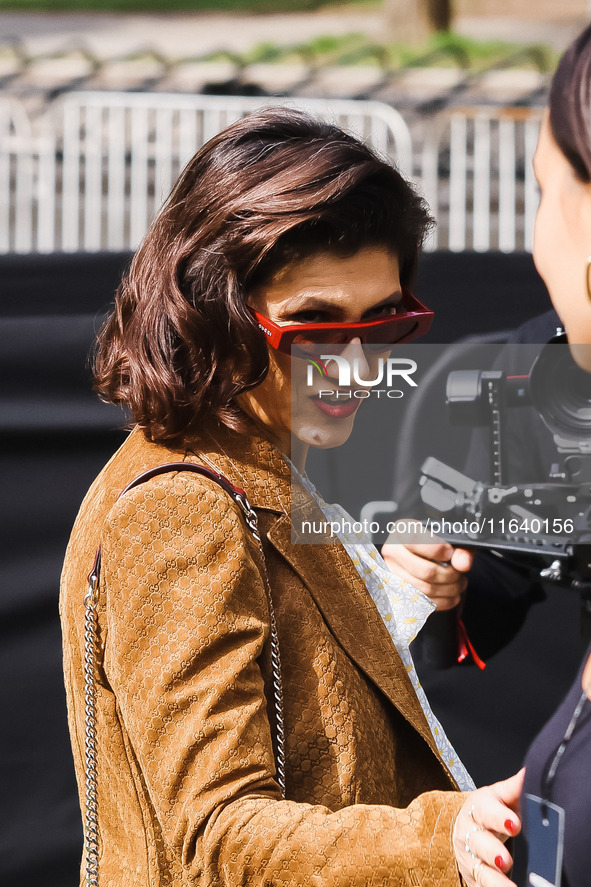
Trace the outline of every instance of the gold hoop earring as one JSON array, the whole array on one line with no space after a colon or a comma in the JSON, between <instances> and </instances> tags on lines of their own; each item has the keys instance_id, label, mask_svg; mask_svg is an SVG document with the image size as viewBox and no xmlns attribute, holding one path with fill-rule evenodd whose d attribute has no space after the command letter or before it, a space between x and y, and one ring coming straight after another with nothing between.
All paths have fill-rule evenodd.
<instances>
[{"instance_id":1,"label":"gold hoop earring","mask_svg":"<svg viewBox=\"0 0 591 887\"><path fill-rule=\"evenodd\" d=\"M591 282L590 278L591 262L591 256L589 256L586 261L586 270L585 274L586 286L586 290L588 299L591 303Z\"/></svg>"}]
</instances>

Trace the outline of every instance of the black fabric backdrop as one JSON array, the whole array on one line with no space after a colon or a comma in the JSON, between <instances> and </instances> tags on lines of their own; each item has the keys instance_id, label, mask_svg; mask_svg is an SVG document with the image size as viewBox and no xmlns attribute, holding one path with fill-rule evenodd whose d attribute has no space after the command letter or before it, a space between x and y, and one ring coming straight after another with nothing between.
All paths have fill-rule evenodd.
<instances>
[{"instance_id":1,"label":"black fabric backdrop","mask_svg":"<svg viewBox=\"0 0 591 887\"><path fill-rule=\"evenodd\" d=\"M96 330L129 258L129 254L58 255L0 257L0 354L3 502L3 556L0 563L0 667L4 723L0 759L3 806L0 842L0 882L7 887L73 887L77 884L81 845L81 826L67 731L61 664L61 647L57 603L61 563L76 511L90 482L123 438L121 412L98 401L91 391L86 359ZM416 294L437 312L428 342L449 342L465 335L511 328L548 308L548 297L528 254L426 254L422 260ZM496 754L494 737L482 737L476 750L470 742L471 762L477 781L487 781L497 769L506 774L514 762ZM490 705L503 706L501 687L492 692L488 681L486 690ZM517 760L528 737L516 733ZM442 672L436 692L445 699L446 676Z\"/></svg>"}]
</instances>

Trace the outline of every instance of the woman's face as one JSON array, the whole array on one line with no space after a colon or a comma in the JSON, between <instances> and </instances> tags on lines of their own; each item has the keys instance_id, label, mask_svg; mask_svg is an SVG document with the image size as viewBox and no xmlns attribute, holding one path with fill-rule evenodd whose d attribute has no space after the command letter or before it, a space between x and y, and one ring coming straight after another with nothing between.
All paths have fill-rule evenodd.
<instances>
[{"instance_id":1,"label":"woman's face","mask_svg":"<svg viewBox=\"0 0 591 887\"><path fill-rule=\"evenodd\" d=\"M367 247L352 256L343 258L331 253L323 252L290 264L275 274L269 282L252 293L248 303L275 323L352 323L379 319L396 313L402 295L398 257L383 247ZM337 383L338 369L334 361L326 362L327 378L314 371L311 387L306 359L298 359L270 348L270 368L265 380L253 390L240 396L241 407L264 429L267 436L285 453L290 453L293 461L302 468L308 446L333 447L344 443L352 430L355 412L362 401L347 397ZM347 359L358 358L359 378L372 380L381 354L375 353L368 357L357 339L348 344L342 354ZM317 392L329 386L345 395L339 399L320 399Z\"/></svg>"},{"instance_id":2,"label":"woman's face","mask_svg":"<svg viewBox=\"0 0 591 887\"><path fill-rule=\"evenodd\" d=\"M535 225L533 256L536 266L547 287L554 305L564 325L570 345L591 343L591 304L587 288L587 264L591 254L591 185L580 180L556 143L546 113L542 126L534 161L534 169L540 189L540 202ZM591 370L591 349L571 347L575 359L586 369ZM588 281L591 287L591 268Z\"/></svg>"}]
</instances>

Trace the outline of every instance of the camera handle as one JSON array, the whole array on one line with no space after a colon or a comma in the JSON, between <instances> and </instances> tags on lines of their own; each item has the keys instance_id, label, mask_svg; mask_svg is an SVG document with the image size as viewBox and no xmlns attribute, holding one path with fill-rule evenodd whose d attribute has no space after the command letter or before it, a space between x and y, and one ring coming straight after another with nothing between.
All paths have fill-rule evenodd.
<instances>
[{"instance_id":1,"label":"camera handle","mask_svg":"<svg viewBox=\"0 0 591 887\"><path fill-rule=\"evenodd\" d=\"M494 485L501 485L505 483L504 460L504 445L503 396L503 380L501 374L496 372L484 373L483 374L483 383L487 397L486 401L488 406L489 418L490 458L490 472L491 480Z\"/></svg>"},{"instance_id":2,"label":"camera handle","mask_svg":"<svg viewBox=\"0 0 591 887\"><path fill-rule=\"evenodd\" d=\"M493 485L503 485L505 476L504 441L504 423L505 377L503 372L494 370L488 371L458 370L451 372L448 376L446 391L446 402L451 412L453 424L466 425L483 425L489 428L490 479Z\"/></svg>"}]
</instances>

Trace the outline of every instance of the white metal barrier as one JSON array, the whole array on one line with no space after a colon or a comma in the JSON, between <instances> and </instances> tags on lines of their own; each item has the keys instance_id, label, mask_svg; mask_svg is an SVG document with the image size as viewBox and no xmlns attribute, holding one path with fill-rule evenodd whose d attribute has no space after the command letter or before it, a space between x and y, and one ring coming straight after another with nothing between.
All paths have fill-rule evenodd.
<instances>
[{"instance_id":1,"label":"white metal barrier","mask_svg":"<svg viewBox=\"0 0 591 887\"><path fill-rule=\"evenodd\" d=\"M481 107L458 109L433 121L424 140L418 177L427 201L439 223L428 248L447 248L453 251L472 249L479 251L494 249L509 252L519 249L532 250L533 229L538 200L538 192L532 165L542 114L541 109Z\"/></svg>"},{"instance_id":2,"label":"white metal barrier","mask_svg":"<svg viewBox=\"0 0 591 887\"><path fill-rule=\"evenodd\" d=\"M22 105L14 100L3 98L0 102L0 252L29 252L46 248L41 230L47 230L53 223L53 202L55 191L55 147L53 141L42 135L35 136L29 119Z\"/></svg>"},{"instance_id":3,"label":"white metal barrier","mask_svg":"<svg viewBox=\"0 0 591 887\"><path fill-rule=\"evenodd\" d=\"M33 128L22 106L13 100L0 103L0 252L30 252L120 250L136 248L144 235L148 225L185 163L205 141L235 120L262 106L281 103L304 109L354 132L416 179L439 223L427 248L500 250L531 249L534 219L538 196L531 166L542 111L523 109L468 108L442 114L425 124L419 138L415 133L415 151L409 128L398 112L379 102L334 101L178 95L79 92L67 95Z\"/></svg>"},{"instance_id":4,"label":"white metal barrier","mask_svg":"<svg viewBox=\"0 0 591 887\"><path fill-rule=\"evenodd\" d=\"M201 145L232 122L262 106L284 104L304 109L333 122L369 141L377 150L393 159L409 175L412 161L412 146L409 131L401 116L388 106L375 102L261 99L245 97L215 97L196 95L101 93L83 92L68 94L42 122L46 140L53 132L58 161L50 169L49 158L44 154L44 194L39 196L38 211L45 227L36 236L28 229L15 237L10 247L18 251L41 250L87 251L133 249L139 244L152 218L185 164Z\"/></svg>"}]
</instances>

